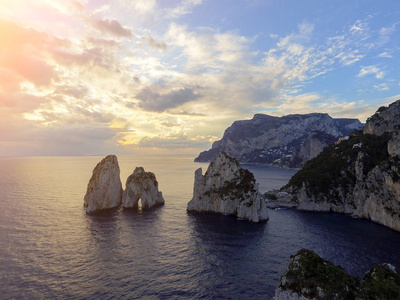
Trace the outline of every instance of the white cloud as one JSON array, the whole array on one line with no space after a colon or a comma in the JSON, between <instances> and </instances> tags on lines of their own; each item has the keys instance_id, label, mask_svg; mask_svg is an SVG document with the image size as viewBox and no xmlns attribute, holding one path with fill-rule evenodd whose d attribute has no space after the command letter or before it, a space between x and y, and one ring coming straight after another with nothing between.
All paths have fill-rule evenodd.
<instances>
[{"instance_id":1,"label":"white cloud","mask_svg":"<svg viewBox=\"0 0 400 300\"><path fill-rule=\"evenodd\" d=\"M383 52L379 54L378 57L383 58L393 58L393 57L390 53L386 52Z\"/></svg>"},{"instance_id":2,"label":"white cloud","mask_svg":"<svg viewBox=\"0 0 400 300\"><path fill-rule=\"evenodd\" d=\"M391 37L394 33L396 30L396 26L400 23L396 23L389 27L382 27L379 31L379 35L380 35L378 43L381 45L387 44L391 39Z\"/></svg>"},{"instance_id":3,"label":"white cloud","mask_svg":"<svg viewBox=\"0 0 400 300\"><path fill-rule=\"evenodd\" d=\"M385 83L380 83L382 84L373 85L373 88L378 91L387 91L389 90L389 86Z\"/></svg>"},{"instance_id":4,"label":"white cloud","mask_svg":"<svg viewBox=\"0 0 400 300\"><path fill-rule=\"evenodd\" d=\"M307 93L305 94L299 94L294 96L289 94L285 94L283 102L277 107L275 113L279 115L282 115L298 113L307 113L314 112L313 106L315 108L315 103L321 99L320 95L316 93Z\"/></svg>"},{"instance_id":5,"label":"white cloud","mask_svg":"<svg viewBox=\"0 0 400 300\"><path fill-rule=\"evenodd\" d=\"M380 79L382 79L384 76L384 72L380 70L377 66L364 66L366 67L362 67L360 71L357 75L357 77L363 77L369 75L375 75L375 78Z\"/></svg>"},{"instance_id":6,"label":"white cloud","mask_svg":"<svg viewBox=\"0 0 400 300\"><path fill-rule=\"evenodd\" d=\"M177 18L183 15L191 13L195 7L202 4L203 0L183 0L180 4L173 8L169 9L166 10L166 14L165 15L170 18Z\"/></svg>"},{"instance_id":7,"label":"white cloud","mask_svg":"<svg viewBox=\"0 0 400 300\"><path fill-rule=\"evenodd\" d=\"M358 34L356 35L362 34L368 31L369 30L368 25L370 24L364 20L358 20L351 26L350 31L353 34Z\"/></svg>"},{"instance_id":8,"label":"white cloud","mask_svg":"<svg viewBox=\"0 0 400 300\"><path fill-rule=\"evenodd\" d=\"M135 1L127 0L117 0L121 3L120 4L121 7L129 9L129 11L134 12L136 16L137 15L143 14L145 15L150 14L155 12L157 5L156 0L133 0Z\"/></svg>"},{"instance_id":9,"label":"white cloud","mask_svg":"<svg viewBox=\"0 0 400 300\"><path fill-rule=\"evenodd\" d=\"M250 41L246 38L234 32L219 33L207 32L193 32L188 31L187 27L173 23L166 34L167 43L178 53L178 59L185 60L180 64L183 64L187 71L194 72L206 72L204 69L224 70L236 67L240 64L246 63L246 60L251 57L249 50Z\"/></svg>"},{"instance_id":10,"label":"white cloud","mask_svg":"<svg viewBox=\"0 0 400 300\"><path fill-rule=\"evenodd\" d=\"M286 36L286 37L281 38L278 43L277 42L278 47L282 48L297 44L309 40L314 29L314 25L310 23L306 22L304 22L298 26L298 31Z\"/></svg>"},{"instance_id":11,"label":"white cloud","mask_svg":"<svg viewBox=\"0 0 400 300\"><path fill-rule=\"evenodd\" d=\"M351 52L341 52L334 58L338 58L343 65L347 66L353 64L358 61L362 59L365 55L363 55L359 54L359 50L355 50Z\"/></svg>"}]
</instances>

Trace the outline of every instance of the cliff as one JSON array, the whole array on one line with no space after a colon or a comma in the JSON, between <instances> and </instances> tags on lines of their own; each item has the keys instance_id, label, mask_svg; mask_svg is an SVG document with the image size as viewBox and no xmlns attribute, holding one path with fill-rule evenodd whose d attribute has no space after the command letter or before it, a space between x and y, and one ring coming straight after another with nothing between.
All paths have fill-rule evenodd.
<instances>
[{"instance_id":1,"label":"cliff","mask_svg":"<svg viewBox=\"0 0 400 300\"><path fill-rule=\"evenodd\" d=\"M298 114L280 117L276 117L262 114L257 114L250 120L235 121L225 132L222 139L213 143L212 149L203 152L194 160L197 162L205 162L210 161L215 158L216 154L220 152L225 152L242 163L259 163L272 164L282 167L299 168L308 160L318 155L325 146L336 141L340 137L344 136L356 129L361 129L364 125L356 119L333 119L328 114L316 113L302 115Z\"/></svg>"},{"instance_id":2,"label":"cliff","mask_svg":"<svg viewBox=\"0 0 400 300\"><path fill-rule=\"evenodd\" d=\"M235 215L241 219L246 219L252 222L256 222L268 220L268 213L264 202L261 198L256 181L253 174L249 171L241 168L237 160L229 156L225 153L218 153L216 157L210 164L204 176L201 168L196 170L195 174L193 198L188 204L187 211L206 212L212 212L224 214Z\"/></svg>"},{"instance_id":3,"label":"cliff","mask_svg":"<svg viewBox=\"0 0 400 300\"><path fill-rule=\"evenodd\" d=\"M109 155L99 162L94 169L87 187L87 191L84 197L84 206L88 214L103 210L115 208L121 204L123 191L120 176L120 171L118 161L116 155Z\"/></svg>"},{"instance_id":4,"label":"cliff","mask_svg":"<svg viewBox=\"0 0 400 300\"><path fill-rule=\"evenodd\" d=\"M152 208L157 206L164 205L165 202L161 192L158 189L158 183L155 176L153 172L145 172L142 167L136 167L133 173L127 179L126 184L126 188L123 193L122 202L122 206L125 208L137 208L140 200L141 202L142 209Z\"/></svg>"},{"instance_id":5,"label":"cliff","mask_svg":"<svg viewBox=\"0 0 400 300\"><path fill-rule=\"evenodd\" d=\"M307 210L341 212L368 219L396 230L400 232L400 141L399 137L400 121L400 100L386 107L381 107L372 117L368 119L363 131L357 131L350 135L348 140L343 141L339 144L327 147L315 158L307 162L302 169L293 176L284 190L291 195L290 199L291 203L296 205L298 209Z\"/></svg>"},{"instance_id":6,"label":"cliff","mask_svg":"<svg viewBox=\"0 0 400 300\"><path fill-rule=\"evenodd\" d=\"M350 276L342 267L336 266L330 262L320 257L312 251L306 249L302 249L295 255L291 256L287 269L281 277L280 283L275 292L275 300L305 299L400 299L400 278L392 265L385 263L375 266L362 278Z\"/></svg>"}]
</instances>

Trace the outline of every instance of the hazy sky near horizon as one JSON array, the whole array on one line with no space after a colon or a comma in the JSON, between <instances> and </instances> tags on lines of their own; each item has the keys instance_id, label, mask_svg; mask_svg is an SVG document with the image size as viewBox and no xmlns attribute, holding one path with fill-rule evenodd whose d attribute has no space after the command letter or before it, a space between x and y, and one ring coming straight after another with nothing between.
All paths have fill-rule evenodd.
<instances>
[{"instance_id":1,"label":"hazy sky near horizon","mask_svg":"<svg viewBox=\"0 0 400 300\"><path fill-rule=\"evenodd\" d=\"M251 118L256 112L279 116L296 113L325 112L334 117L354 117L363 121L378 108L400 98L400 2L396 0L301 0L75 0L0 0L0 155L64 155L148 153L195 153L209 148L212 142L222 137L224 131L235 120Z\"/></svg>"}]
</instances>

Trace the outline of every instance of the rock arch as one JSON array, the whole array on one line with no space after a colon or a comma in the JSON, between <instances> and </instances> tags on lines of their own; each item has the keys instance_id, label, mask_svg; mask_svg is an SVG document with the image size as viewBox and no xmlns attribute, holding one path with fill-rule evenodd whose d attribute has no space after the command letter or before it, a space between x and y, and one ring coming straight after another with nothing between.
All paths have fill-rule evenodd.
<instances>
[{"instance_id":1,"label":"rock arch","mask_svg":"<svg viewBox=\"0 0 400 300\"><path fill-rule=\"evenodd\" d=\"M145 172L144 167L136 167L133 173L127 179L126 183L126 187L123 193L122 200L122 204L123 208L139 208L139 201L141 200L142 209L146 209L162 205L164 205L165 201L162 195L162 192L158 190L158 183L155 176L153 172Z\"/></svg>"}]
</instances>

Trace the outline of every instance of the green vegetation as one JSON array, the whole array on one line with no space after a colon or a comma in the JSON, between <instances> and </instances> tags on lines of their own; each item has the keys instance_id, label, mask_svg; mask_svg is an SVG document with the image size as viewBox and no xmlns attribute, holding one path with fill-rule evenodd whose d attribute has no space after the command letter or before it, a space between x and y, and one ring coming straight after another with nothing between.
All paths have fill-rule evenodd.
<instances>
[{"instance_id":1,"label":"green vegetation","mask_svg":"<svg viewBox=\"0 0 400 300\"><path fill-rule=\"evenodd\" d=\"M389 265L385 264L381 264L376 266L375 266L364 276L364 280L363 284L364 290L359 292L360 298L367 299L400 299L400 277L395 273L391 269Z\"/></svg>"},{"instance_id":2,"label":"green vegetation","mask_svg":"<svg viewBox=\"0 0 400 300\"><path fill-rule=\"evenodd\" d=\"M292 177L287 186L292 186L300 188L305 181L308 191L315 195L321 194L334 193L331 187L339 187L346 193L355 183L356 179L354 166L360 151L364 154L362 161L364 166L363 173L366 176L375 166L380 164L390 158L387 151L387 145L391 135L387 133L381 136L364 135L361 131L354 131L348 140L343 141L339 144L332 144L324 149L317 157L307 162L301 170ZM332 194L333 197L339 201L339 196Z\"/></svg>"},{"instance_id":3,"label":"green vegetation","mask_svg":"<svg viewBox=\"0 0 400 300\"><path fill-rule=\"evenodd\" d=\"M230 181L225 180L222 186L217 187L214 185L210 190L205 192L205 195L209 196L212 194L216 194L223 199L229 195L238 198L244 199L244 195L250 193L255 193L256 180L253 174L249 170L240 168L239 167L238 174L235 174L235 179ZM228 161L227 163L223 162L222 167L226 164L231 165L235 165L240 167L239 162L234 158L230 156L223 152L223 156L224 155ZM214 161L210 163L210 168L214 168L215 163ZM218 177L222 174L218 173L214 173L212 176ZM209 176L208 170L204 176Z\"/></svg>"},{"instance_id":4,"label":"green vegetation","mask_svg":"<svg viewBox=\"0 0 400 300\"><path fill-rule=\"evenodd\" d=\"M400 278L388 264L383 264L373 267L370 272L366 274L364 278L350 276L343 268L321 258L315 252L305 249L301 249L297 254L291 257L291 261L285 274L285 280L281 281L280 288L284 290L289 290L309 298L318 299L399 299L400 295Z\"/></svg>"},{"instance_id":5,"label":"green vegetation","mask_svg":"<svg viewBox=\"0 0 400 300\"><path fill-rule=\"evenodd\" d=\"M355 277L349 276L342 267L336 266L330 262L323 259L314 252L306 249L301 249L295 256L291 256L292 260L285 275L287 284L279 286L285 290L287 289L310 298L325 299L351 299L352 292L357 288L358 281Z\"/></svg>"},{"instance_id":6,"label":"green vegetation","mask_svg":"<svg viewBox=\"0 0 400 300\"><path fill-rule=\"evenodd\" d=\"M222 196L225 196L232 193L232 191L238 191L236 192L238 193L234 194L237 198L238 196L246 194L250 192L255 194L256 190L254 189L256 182L256 180L254 176L251 172L246 169L240 169L240 180L239 182L233 181L225 181L223 186L219 189L214 191L210 191L216 193Z\"/></svg>"}]
</instances>

